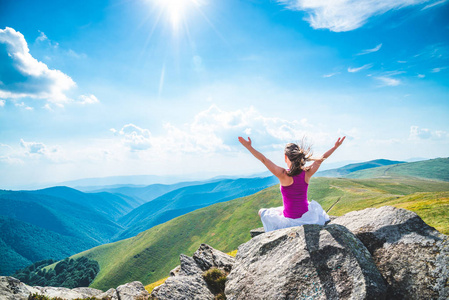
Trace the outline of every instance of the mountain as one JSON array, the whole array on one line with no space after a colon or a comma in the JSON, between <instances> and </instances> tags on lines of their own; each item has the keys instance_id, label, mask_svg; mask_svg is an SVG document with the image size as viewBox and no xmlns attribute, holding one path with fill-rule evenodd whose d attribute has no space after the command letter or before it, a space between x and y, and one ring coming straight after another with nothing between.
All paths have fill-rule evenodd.
<instances>
[{"instance_id":1,"label":"mountain","mask_svg":"<svg viewBox=\"0 0 449 300\"><path fill-rule=\"evenodd\" d=\"M1 271L0 275L9 275L9 272L23 267L38 260L51 258L58 259L98 245L135 235L151 227L210 204L221 201L226 201L244 195L250 194L276 183L275 177L269 178L258 178L230 180L221 180L217 179L207 182L184 182L171 185L156 184L144 187L123 187L112 190L117 193L99 192L86 193L67 187L60 186L33 191L0 191L0 215L4 218L3 223L12 224L16 222L15 228L5 232L0 247L8 255L4 256L5 260L0 260ZM37 243L22 243L20 247L13 243L19 240L32 241L31 235L47 237L41 241L45 244ZM158 196L154 203L141 209L136 208ZM128 220L124 225L120 225L119 220ZM24 252L35 253L25 256ZM163 197L167 192L173 192L167 196ZM145 214L152 209L151 215ZM47 250L54 248L53 252ZM185 185L191 185L190 189Z\"/></svg>"},{"instance_id":2,"label":"mountain","mask_svg":"<svg viewBox=\"0 0 449 300\"><path fill-rule=\"evenodd\" d=\"M194 185L199 185L205 183L200 181L193 181L191 182L182 182L168 185L166 184L154 184L146 186L141 187L137 186L124 186L113 188L104 187L90 192L105 192L113 194L131 197L134 199L138 199L142 204L150 201L164 194L183 187Z\"/></svg>"},{"instance_id":3,"label":"mountain","mask_svg":"<svg viewBox=\"0 0 449 300\"><path fill-rule=\"evenodd\" d=\"M36 261L47 259L52 259L59 260L76 253L95 246L98 244L82 238L68 236L11 218L0 216L0 254L0 275L13 274L15 270L25 267Z\"/></svg>"},{"instance_id":4,"label":"mountain","mask_svg":"<svg viewBox=\"0 0 449 300\"><path fill-rule=\"evenodd\" d=\"M111 237L123 228L103 213L96 210L85 203L72 201L50 195L31 192L0 191L0 209L1 215L25 222L68 236L78 237L97 244L108 242ZM85 200L90 200L88 196Z\"/></svg>"},{"instance_id":5,"label":"mountain","mask_svg":"<svg viewBox=\"0 0 449 300\"><path fill-rule=\"evenodd\" d=\"M145 202L145 201L122 194L113 194L105 192L89 193L84 193L72 188L61 186L32 191L27 191L25 192L34 195L43 195L61 198L69 202L76 204L80 204L89 208L99 213L112 220L116 220L131 211Z\"/></svg>"},{"instance_id":6,"label":"mountain","mask_svg":"<svg viewBox=\"0 0 449 300\"><path fill-rule=\"evenodd\" d=\"M165 194L137 208L120 219L119 223L127 229L114 238L117 240L134 236L140 232L167 221L173 218L214 203L226 201L255 193L278 182L278 180L273 176L262 178L243 178L234 180L230 179L222 180L180 188Z\"/></svg>"},{"instance_id":7,"label":"mountain","mask_svg":"<svg viewBox=\"0 0 449 300\"><path fill-rule=\"evenodd\" d=\"M413 177L449 181L449 158L438 158L429 160L413 162L395 165L380 167L366 170L357 171L345 176L348 178L378 178L405 177Z\"/></svg>"},{"instance_id":8,"label":"mountain","mask_svg":"<svg viewBox=\"0 0 449 300\"><path fill-rule=\"evenodd\" d=\"M405 163L402 161L395 161L383 159L378 159L372 161L357 163L349 164L339 168L326 170L324 171L320 171L315 174L316 177L343 177L351 173L356 171L384 166Z\"/></svg>"},{"instance_id":9,"label":"mountain","mask_svg":"<svg viewBox=\"0 0 449 300\"><path fill-rule=\"evenodd\" d=\"M73 256L74 259L82 256L99 261L100 271L90 286L104 290L131 281L138 280L147 284L167 276L168 272L179 263L179 254L192 255L201 243L206 243L217 249L226 252L236 249L240 244L250 239L249 230L262 226L257 211L262 207L272 207L282 205L279 186L276 185L249 196L205 207L176 218L145 231L132 238L96 247ZM312 178L309 190L309 199L315 199L332 215L342 215L350 211L371 207L390 205L414 211L427 223L445 234L449 234L449 183L441 181L412 178L398 178L394 180L381 178L363 180L339 178L321 178Z\"/></svg>"},{"instance_id":10,"label":"mountain","mask_svg":"<svg viewBox=\"0 0 449 300\"><path fill-rule=\"evenodd\" d=\"M0 191L0 212L2 228L0 245L1 253L7 253L0 258L0 274L9 276L9 272L23 267L38 260L51 258L59 259L86 249L108 242L111 237L124 229L112 219L119 217L133 208L127 207L124 199L116 196L80 194L75 190L59 187L52 189L32 192L14 191ZM106 203L95 203L102 200ZM67 192L66 196L62 195Z\"/></svg>"}]
</instances>

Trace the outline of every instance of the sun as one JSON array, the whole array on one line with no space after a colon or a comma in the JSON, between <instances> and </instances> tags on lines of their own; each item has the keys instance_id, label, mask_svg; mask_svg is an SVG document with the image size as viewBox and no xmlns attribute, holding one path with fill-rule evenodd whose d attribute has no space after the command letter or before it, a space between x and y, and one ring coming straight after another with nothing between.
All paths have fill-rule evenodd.
<instances>
[{"instance_id":1,"label":"sun","mask_svg":"<svg viewBox=\"0 0 449 300\"><path fill-rule=\"evenodd\" d=\"M174 31L178 31L184 18L186 17L190 10L194 7L197 7L201 4L196 0L155 0L156 4L159 6L162 11L166 16L171 24Z\"/></svg>"}]
</instances>

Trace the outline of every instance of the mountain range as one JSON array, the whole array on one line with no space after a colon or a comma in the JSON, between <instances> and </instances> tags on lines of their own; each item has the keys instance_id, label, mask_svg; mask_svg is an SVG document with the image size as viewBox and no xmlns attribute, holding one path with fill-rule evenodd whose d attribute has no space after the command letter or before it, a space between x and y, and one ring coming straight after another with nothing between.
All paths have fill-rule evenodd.
<instances>
[{"instance_id":1,"label":"mountain range","mask_svg":"<svg viewBox=\"0 0 449 300\"><path fill-rule=\"evenodd\" d=\"M241 244L250 239L249 230L262 226L257 211L262 207L281 206L282 202L278 184L249 196L205 207L186 214L144 231L133 237L93 248L73 256L72 258L86 257L97 261L100 266L100 272L90 286L104 290L128 282L136 280L148 284L164 277L179 263L178 258L180 254L192 255L201 243L206 243L219 250L226 252L234 250ZM354 210L390 205L415 211L427 223L445 234L449 234L449 182L441 180L414 177L410 175L405 176L357 179L347 178L330 178L320 177L312 179L309 189L309 199L316 199L329 214L339 216ZM449 159L428 160L425 165L429 169L440 169ZM443 180L449 173L447 167L440 175ZM412 169L413 165L400 164L401 168Z\"/></svg>"},{"instance_id":2,"label":"mountain range","mask_svg":"<svg viewBox=\"0 0 449 300\"><path fill-rule=\"evenodd\" d=\"M145 187L124 187L116 189L86 193L67 187L61 186L32 191L12 191L0 190L0 223L5 229L0 236L0 251L9 255L0 257L0 275L7 275L38 260L45 259L60 259L95 246L132 236L151 227L196 209L212 204L257 192L276 183L273 177L266 178L227 179L202 182L184 182L171 185L156 184ZM34 236L45 236L38 248L33 246ZM133 213L133 210L147 203L147 205ZM151 218L144 214L151 210ZM22 240L30 241L30 243L18 242ZM139 219L144 219L149 222L143 222ZM168 193L172 194L164 197Z\"/></svg>"},{"instance_id":3,"label":"mountain range","mask_svg":"<svg viewBox=\"0 0 449 300\"><path fill-rule=\"evenodd\" d=\"M55 187L33 191L0 191L0 225L2 229L0 237L0 250L5 254L0 259L0 274L10 274L14 271L38 260L53 258L57 260L105 243L117 242L91 249L87 253L105 252L105 256L94 254L93 258L100 261L101 270L93 284L104 289L111 282L121 282L112 280L107 270L111 268L110 263L117 266L127 257L124 252L134 253L135 259L142 257L158 258L151 265L141 264L151 272L146 275L145 283L161 278L164 262L170 265L172 257L177 257L180 252L198 248L196 241L212 238L214 247L224 251L231 250L248 238L245 232L249 228L258 226L257 210L261 207L282 205L277 188L269 188L262 198L242 198L235 202L229 200L253 194L277 183L277 178L271 177L230 179L217 178L205 181L183 182L167 185L104 187L88 193L65 187ZM395 205L404 205L406 200L412 203L426 199L430 204L415 206L422 214L432 212L428 217L437 226L448 225L444 220L447 209L436 212L435 207L447 205L447 184L441 181L449 181L449 158L442 158L432 160L407 163L383 160L370 161L363 164L353 164L334 170L346 178L314 178L309 189L310 197L319 201L330 213L339 215L348 211L386 202L397 201ZM148 254L136 252L127 246L125 252L116 249L117 245L126 245L135 238L141 239L143 233L150 232L156 241L142 241L142 245L136 247ZM221 209L233 203L240 203L242 211L236 207L230 215ZM136 273L140 267L130 263L134 270L126 273ZM254 207L242 204L252 199ZM114 253L122 253L123 258L116 258ZM197 228L204 228L210 235L203 233ZM239 228L241 232L233 231L232 226ZM373 198L374 202L360 200ZM188 224L181 223L186 218ZM175 246L179 241L183 246ZM180 233L177 225L183 228ZM440 202L436 206L435 198ZM162 244L165 250L159 250Z\"/></svg>"}]
</instances>

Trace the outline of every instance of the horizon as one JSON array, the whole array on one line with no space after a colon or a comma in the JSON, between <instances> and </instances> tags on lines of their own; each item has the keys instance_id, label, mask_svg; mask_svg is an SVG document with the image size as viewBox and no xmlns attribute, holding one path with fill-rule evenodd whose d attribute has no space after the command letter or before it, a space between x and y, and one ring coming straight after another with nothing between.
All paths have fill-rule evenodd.
<instances>
[{"instance_id":1,"label":"horizon","mask_svg":"<svg viewBox=\"0 0 449 300\"><path fill-rule=\"evenodd\" d=\"M83 192L91 192L103 188L110 188L126 186L131 187L144 187L157 184L170 185L185 182L199 182L203 183L212 180L229 178L234 179L244 178L267 177L274 176L270 171L262 168L261 172L253 173L227 174L217 173L193 173L175 177L170 175L160 176L153 174L129 175L120 176L122 175L101 177L77 178L71 180L59 182L45 182L14 186L5 188L0 185L0 190L23 191L27 190L31 191L55 187L67 187L79 190ZM319 173L324 171L335 170L348 166L382 160L389 160L382 158L366 161L345 161L335 162L321 166L315 177L320 177ZM410 163L438 159L448 157L437 157L432 159L420 158L412 158L400 161L400 163Z\"/></svg>"},{"instance_id":2,"label":"horizon","mask_svg":"<svg viewBox=\"0 0 449 300\"><path fill-rule=\"evenodd\" d=\"M150 175L183 177L195 174L232 176L265 172L265 168L238 143L237 136L252 137L254 147L282 167L284 144L307 138L317 156L333 146L339 136L347 136L346 142L329 158L329 165L351 160L361 162L377 159L402 160L415 157L430 159L449 156L449 39L449 0L425 0L392 2L384 0L354 8L351 1L308 3L297 0L260 1L158 0L72 2L19 0L0 2L0 188L38 185L47 182L63 182L89 178Z\"/></svg>"}]
</instances>

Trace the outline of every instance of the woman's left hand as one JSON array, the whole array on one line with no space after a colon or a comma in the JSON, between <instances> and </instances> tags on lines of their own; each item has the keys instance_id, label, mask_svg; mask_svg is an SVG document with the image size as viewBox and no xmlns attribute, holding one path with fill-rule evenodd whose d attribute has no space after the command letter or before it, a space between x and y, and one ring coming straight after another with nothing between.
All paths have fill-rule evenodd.
<instances>
[{"instance_id":1,"label":"woman's left hand","mask_svg":"<svg viewBox=\"0 0 449 300\"><path fill-rule=\"evenodd\" d=\"M251 145L252 141L251 141L250 137L248 137L248 141L246 140L242 137L238 137L239 142L245 147L247 148L251 147Z\"/></svg>"}]
</instances>

